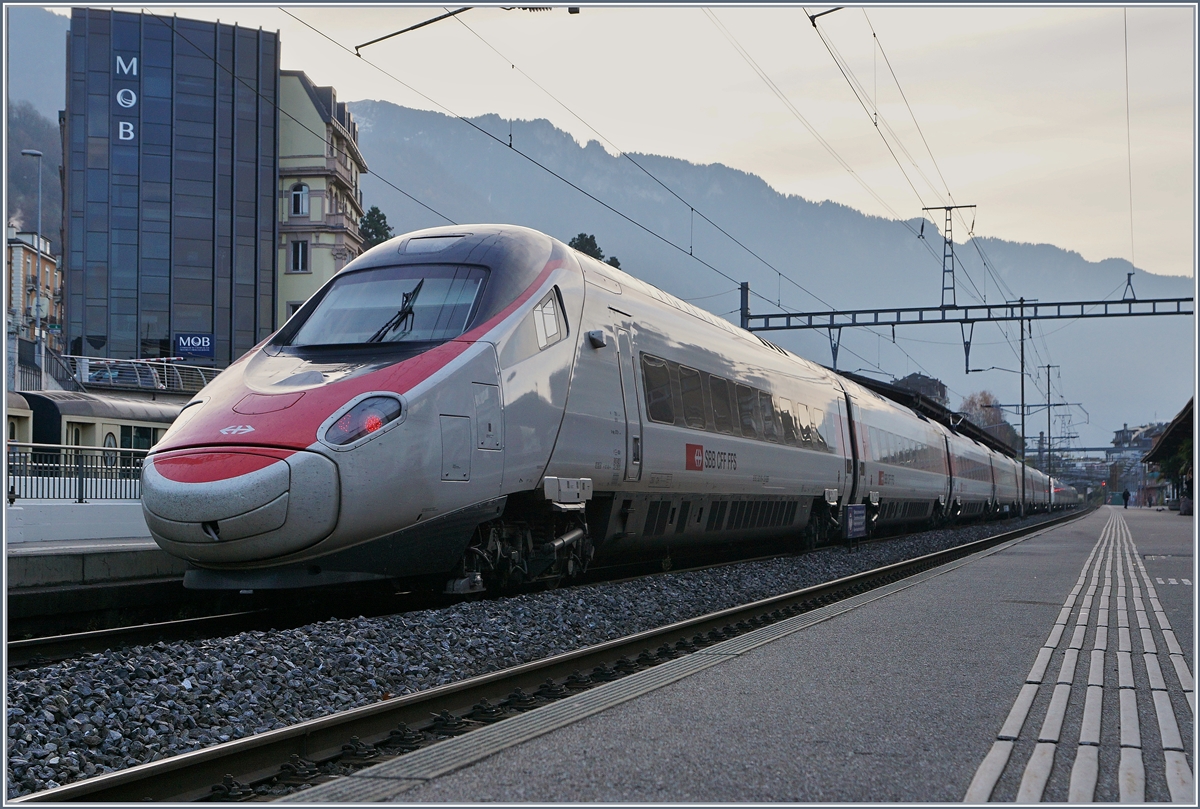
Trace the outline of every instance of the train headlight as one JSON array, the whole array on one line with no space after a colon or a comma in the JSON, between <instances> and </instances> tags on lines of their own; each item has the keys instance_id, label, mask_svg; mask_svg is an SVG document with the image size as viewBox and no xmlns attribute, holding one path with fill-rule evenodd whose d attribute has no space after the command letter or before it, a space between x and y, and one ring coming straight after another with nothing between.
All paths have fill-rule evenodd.
<instances>
[{"instance_id":1,"label":"train headlight","mask_svg":"<svg viewBox=\"0 0 1200 809\"><path fill-rule=\"evenodd\" d=\"M402 410L401 402L395 398L382 396L374 396L361 401L348 411L336 419L326 432L325 439L328 443L338 446L347 445L378 431L401 416Z\"/></svg>"}]
</instances>

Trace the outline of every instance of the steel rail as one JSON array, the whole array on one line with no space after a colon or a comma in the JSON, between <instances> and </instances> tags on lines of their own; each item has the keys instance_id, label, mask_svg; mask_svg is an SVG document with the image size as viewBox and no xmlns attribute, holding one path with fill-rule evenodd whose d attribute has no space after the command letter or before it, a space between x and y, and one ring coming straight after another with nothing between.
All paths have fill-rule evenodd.
<instances>
[{"instance_id":1,"label":"steel rail","mask_svg":"<svg viewBox=\"0 0 1200 809\"><path fill-rule=\"evenodd\" d=\"M149 623L58 635L7 641L6 647L6 661L9 669L66 659L73 656L103 651L117 644L125 645L150 643L187 636L197 632L232 631L255 628L254 620L274 613L268 609L259 609L181 619L172 621Z\"/></svg>"},{"instance_id":2,"label":"steel rail","mask_svg":"<svg viewBox=\"0 0 1200 809\"><path fill-rule=\"evenodd\" d=\"M242 784L261 783L281 773L281 766L295 756L318 763L337 759L352 736L370 745L386 738L402 722L418 730L430 726L430 717L444 711L460 717L485 699L499 703L517 687L531 692L548 679L555 680L652 649L667 641L715 632L721 640L768 623L826 605L1002 543L1085 516L1094 509L1088 508L1029 526L901 562L558 655L221 744L91 778L14 799L10 803L47 802L129 802L145 800L181 802L211 799L214 787L230 773ZM747 622L753 617L760 620L752 625Z\"/></svg>"}]
</instances>

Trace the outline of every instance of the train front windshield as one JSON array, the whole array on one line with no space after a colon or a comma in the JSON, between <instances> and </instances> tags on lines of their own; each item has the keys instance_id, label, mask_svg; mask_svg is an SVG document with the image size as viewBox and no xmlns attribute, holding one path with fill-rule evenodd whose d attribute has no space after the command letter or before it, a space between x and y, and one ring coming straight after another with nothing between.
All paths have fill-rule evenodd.
<instances>
[{"instance_id":1,"label":"train front windshield","mask_svg":"<svg viewBox=\"0 0 1200 809\"><path fill-rule=\"evenodd\" d=\"M478 267L435 265L408 265L358 271L339 276L287 342L295 347L378 343L431 342L450 340L463 333L476 306L488 272Z\"/></svg>"}]
</instances>

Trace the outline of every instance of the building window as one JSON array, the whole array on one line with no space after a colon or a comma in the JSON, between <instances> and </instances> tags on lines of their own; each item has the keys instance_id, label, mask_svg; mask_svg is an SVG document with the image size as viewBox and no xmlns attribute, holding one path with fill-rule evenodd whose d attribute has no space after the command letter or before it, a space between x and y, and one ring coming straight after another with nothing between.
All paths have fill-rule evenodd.
<instances>
[{"instance_id":1,"label":"building window","mask_svg":"<svg viewBox=\"0 0 1200 809\"><path fill-rule=\"evenodd\" d=\"M290 301L286 303L286 318L290 319L303 305L304 301Z\"/></svg>"},{"instance_id":2,"label":"building window","mask_svg":"<svg viewBox=\"0 0 1200 809\"><path fill-rule=\"evenodd\" d=\"M309 215L309 189L307 185L300 183L292 187L291 192L291 215L296 216Z\"/></svg>"},{"instance_id":3,"label":"building window","mask_svg":"<svg viewBox=\"0 0 1200 809\"><path fill-rule=\"evenodd\" d=\"M309 272L308 255L308 241L293 241L292 246L290 272L299 273Z\"/></svg>"}]
</instances>

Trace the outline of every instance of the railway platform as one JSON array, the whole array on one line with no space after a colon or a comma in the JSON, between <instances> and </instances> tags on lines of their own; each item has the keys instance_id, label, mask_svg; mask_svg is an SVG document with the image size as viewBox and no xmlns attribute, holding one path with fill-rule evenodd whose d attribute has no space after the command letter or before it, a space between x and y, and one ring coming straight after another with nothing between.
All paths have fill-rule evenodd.
<instances>
[{"instance_id":1,"label":"railway platform","mask_svg":"<svg viewBox=\"0 0 1200 809\"><path fill-rule=\"evenodd\" d=\"M7 507L5 544L6 604L10 632L58 633L61 616L76 615L89 626L107 614L127 611L134 605L147 610L164 609L187 597L181 581L188 563L164 553L150 537L138 502L123 501L97 502L81 504L59 501L17 501L17 505Z\"/></svg>"},{"instance_id":2,"label":"railway platform","mask_svg":"<svg viewBox=\"0 0 1200 809\"><path fill-rule=\"evenodd\" d=\"M1194 804L1194 520L1171 512L1103 507L1091 514L738 637L539 709L290 796L284 802L655 802L798 801L803 802L1174 801Z\"/></svg>"}]
</instances>

